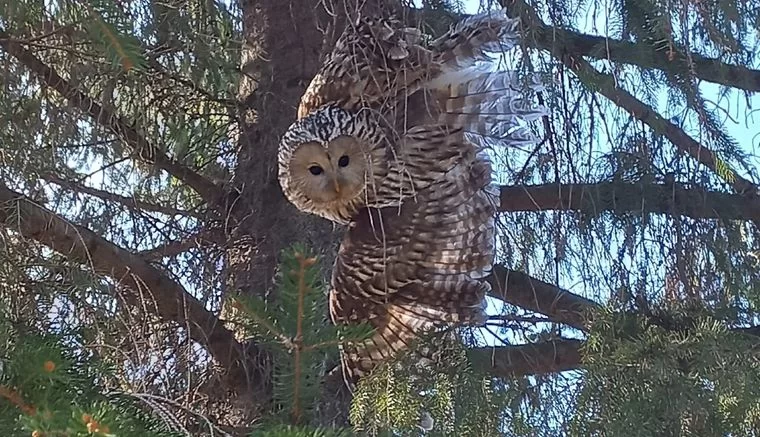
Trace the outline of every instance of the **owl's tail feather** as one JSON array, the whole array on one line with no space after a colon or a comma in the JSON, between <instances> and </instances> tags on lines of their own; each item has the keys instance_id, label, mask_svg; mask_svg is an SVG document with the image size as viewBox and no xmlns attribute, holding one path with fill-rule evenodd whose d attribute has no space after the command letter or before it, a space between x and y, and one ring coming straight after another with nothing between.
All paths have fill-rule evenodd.
<instances>
[{"instance_id":1,"label":"owl's tail feather","mask_svg":"<svg viewBox=\"0 0 760 437\"><path fill-rule=\"evenodd\" d=\"M357 386L359 379L367 375L380 363L398 357L400 353L410 350L412 345L424 334L449 326L453 323L481 323L482 308L473 308L471 312L453 313L416 303L408 302L404 303L386 305L384 314L373 321L376 328L375 334L371 338L359 343L342 345L341 350L341 363L345 382L350 389L354 391ZM427 358L425 351L416 351L421 359Z\"/></svg>"},{"instance_id":2,"label":"owl's tail feather","mask_svg":"<svg viewBox=\"0 0 760 437\"><path fill-rule=\"evenodd\" d=\"M479 74L461 81L453 81L438 88L441 93L439 122L452 128L461 128L471 136L479 137L481 142L511 146L516 146L535 143L537 139L530 131L530 123L547 114L546 107L530 102L533 93L543 90L543 86L537 77L519 78L516 71L502 71L490 72L481 70Z\"/></svg>"},{"instance_id":3,"label":"owl's tail feather","mask_svg":"<svg viewBox=\"0 0 760 437\"><path fill-rule=\"evenodd\" d=\"M459 70L471 67L480 62L491 61L490 53L504 52L514 47L521 39L518 31L519 19L511 19L506 14L506 9L491 11L464 18L453 25L448 32L431 43L431 48L435 57L443 64L446 70Z\"/></svg>"}]
</instances>

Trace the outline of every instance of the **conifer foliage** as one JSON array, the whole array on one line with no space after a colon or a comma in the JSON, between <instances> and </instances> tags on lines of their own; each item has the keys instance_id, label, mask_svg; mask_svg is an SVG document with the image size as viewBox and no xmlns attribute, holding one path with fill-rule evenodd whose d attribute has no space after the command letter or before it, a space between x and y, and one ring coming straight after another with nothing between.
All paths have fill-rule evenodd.
<instances>
[{"instance_id":1,"label":"conifer foliage","mask_svg":"<svg viewBox=\"0 0 760 437\"><path fill-rule=\"evenodd\" d=\"M180 436L170 426L148 412L136 398L116 393L106 394L102 383L104 379L112 378L113 374L87 351L81 348L81 340L75 332L61 334L41 333L37 329L12 322L4 312L0 311L0 329L4 335L0 347L0 435L9 436L53 437L98 436Z\"/></svg>"},{"instance_id":2,"label":"conifer foliage","mask_svg":"<svg viewBox=\"0 0 760 437\"><path fill-rule=\"evenodd\" d=\"M496 436L760 436L760 160L757 156L760 79L760 6L757 0L421 0L52 0L0 0L0 436L330 436L357 435ZM542 77L547 87L536 96L549 112L535 133L542 139L535 149L499 148L492 158L500 195L498 249L486 327L420 340L437 357L421 367L413 354L398 357L361 382L351 403L342 398L338 344L368 336L368 327L337 328L328 321L325 294L340 228L294 211L276 184L276 146L321 58L359 8L394 8L404 21L434 38L465 13L502 7L520 20L523 39L499 67Z\"/></svg>"}]
</instances>

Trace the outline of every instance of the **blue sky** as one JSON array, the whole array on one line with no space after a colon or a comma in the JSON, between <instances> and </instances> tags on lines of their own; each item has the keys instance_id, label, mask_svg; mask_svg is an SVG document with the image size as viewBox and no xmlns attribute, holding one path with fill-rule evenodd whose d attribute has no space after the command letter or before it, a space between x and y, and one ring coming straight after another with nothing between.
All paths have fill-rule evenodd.
<instances>
[{"instance_id":1,"label":"blue sky","mask_svg":"<svg viewBox=\"0 0 760 437\"><path fill-rule=\"evenodd\" d=\"M751 155L750 162L755 169L760 168L760 161L757 156L760 145L760 95L756 94L748 99L734 89L727 93L719 86L708 82L701 82L700 87L706 100L714 103L714 109L708 106L708 110L713 110L723 125L725 131L739 143L743 151ZM603 303L612 291L587 286L575 266L568 266L569 274L558 274L558 285L573 292ZM500 339L492 333L481 331L485 343L499 346L504 342L511 344L521 344L528 341L521 330L506 330L498 332ZM589 18L582 23L578 23L579 31L590 34L605 36L607 27L604 14L597 14L594 19ZM662 91L658 96L657 111L668 119L680 115L681 108L668 107L668 94ZM510 309L506 308L497 300L489 299L489 306L488 310L489 314L510 313ZM597 272L605 271L609 265L603 255L597 259L588 259L587 263L593 263ZM608 138L596 137L594 143L594 150L601 152L609 151ZM474 0L464 2L466 13L474 14L480 11L480 3ZM698 141L702 142L698 130L694 125L685 124L684 129ZM570 337L583 336L579 332L571 330L563 330L563 336ZM617 243L614 240L610 248L604 248L609 252L615 253ZM535 265L528 273L535 276L540 267ZM740 168L733 169L751 180L750 176ZM618 114L623 112L612 106L610 114L614 111ZM544 258L543 254L533 253L534 258ZM653 270L666 268L662 265L652 267ZM636 89L626 88L635 95ZM541 330L549 325L535 327ZM517 308L517 315L524 313ZM509 57L505 57L509 68ZM608 136L615 137L615 131ZM511 221L513 230L515 222ZM707 148L711 145L703 143Z\"/></svg>"},{"instance_id":2,"label":"blue sky","mask_svg":"<svg viewBox=\"0 0 760 437\"><path fill-rule=\"evenodd\" d=\"M721 98L719 86L703 82L701 86L707 97L715 102L716 112L724 123L726 131L736 139L748 153L756 154L760 143L760 98L757 94L747 102L735 92ZM119 194L130 195L133 187L116 187L106 181L104 172L96 172L87 181L87 185L115 191L119 188L124 190ZM593 21L589 19L578 26L582 32L601 35L605 34L606 25L603 14L597 14ZM579 294L583 294L591 298L599 300L599 294L592 295L583 288L582 283L576 276L561 276L559 285ZM668 117L676 115L667 109L667 94L662 93L657 110ZM476 0L465 1L465 13L477 13L481 4ZM86 172L102 167L103 162L91 161L87 169L79 169ZM508 334L504 337L507 341L515 343L524 343L525 339ZM203 294L198 290L193 290L192 285L182 280L180 275L180 281L192 292L196 294ZM494 313L502 312L492 300L489 312ZM598 138L595 146L600 150L604 149L603 140ZM498 340L489 335L488 343L499 344ZM82 164L72 159L72 168ZM754 158L754 163L760 168L758 160Z\"/></svg>"}]
</instances>

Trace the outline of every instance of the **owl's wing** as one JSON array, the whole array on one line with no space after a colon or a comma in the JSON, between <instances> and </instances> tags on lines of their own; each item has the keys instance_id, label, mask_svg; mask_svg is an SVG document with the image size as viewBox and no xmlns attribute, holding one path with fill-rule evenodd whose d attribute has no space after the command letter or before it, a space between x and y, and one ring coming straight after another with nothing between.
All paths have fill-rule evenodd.
<instances>
[{"instance_id":1,"label":"owl's wing","mask_svg":"<svg viewBox=\"0 0 760 437\"><path fill-rule=\"evenodd\" d=\"M430 46L435 61L443 66L445 71L463 70L473 66L480 62L492 62L490 53L501 53L509 50L519 43L520 37L518 29L520 22L518 18L509 18L506 13L506 9L502 9L473 15L462 19L452 25L448 32L432 42Z\"/></svg>"},{"instance_id":2,"label":"owl's wing","mask_svg":"<svg viewBox=\"0 0 760 437\"><path fill-rule=\"evenodd\" d=\"M399 112L408 114L405 118L390 117L404 121L389 133L392 155L387 157L388 169L379 187L372 185L368 187L367 206L380 207L409 198L413 198L432 185L447 178L447 174L462 162L469 162L486 148L499 147L516 147L536 143L539 139L530 131L530 123L547 113L543 106L532 104L530 90L541 89L540 83L530 77L527 82L512 71L488 72L481 71L469 78L415 95L406 107L400 108Z\"/></svg>"},{"instance_id":3,"label":"owl's wing","mask_svg":"<svg viewBox=\"0 0 760 437\"><path fill-rule=\"evenodd\" d=\"M455 167L446 179L430 190L420 193L416 202L407 202L400 209L364 210L344 239L335 266L329 302L333 323L352 323L368 320L376 330L374 336L362 343L344 345L341 353L344 375L349 385L355 385L359 378L372 370L377 363L405 350L425 331L460 323L480 324L484 319L484 298L490 287L484 278L489 274L493 261L495 199L484 189L490 181L491 167L486 161L472 160Z\"/></svg>"},{"instance_id":4,"label":"owl's wing","mask_svg":"<svg viewBox=\"0 0 760 437\"><path fill-rule=\"evenodd\" d=\"M393 100L396 96L411 93L431 74L432 63L431 52L420 45L421 33L415 28L403 28L394 19L370 18L360 18L351 26L347 27L302 96L298 110L298 119L303 118L316 108L326 104L334 104L348 110L362 106L366 107L375 106Z\"/></svg>"},{"instance_id":5,"label":"owl's wing","mask_svg":"<svg viewBox=\"0 0 760 437\"><path fill-rule=\"evenodd\" d=\"M543 86L538 78L534 76L520 78L516 71L499 71L495 72L477 71L472 77L462 81L453 81L445 86L444 91L439 91L440 112L438 118L439 123L453 128L460 127L468 134L468 139L484 144L512 147L536 142L536 137L529 131L529 123L547 114L546 107L532 103L533 92L542 90Z\"/></svg>"},{"instance_id":6,"label":"owl's wing","mask_svg":"<svg viewBox=\"0 0 760 437\"><path fill-rule=\"evenodd\" d=\"M386 105L392 106L415 94L426 84L440 80L447 81L449 76L466 75L466 71L480 63L493 61L488 54L508 50L515 46L519 38L518 28L519 20L508 18L503 9L467 17L454 24L449 31L431 43L430 48L423 47L421 32L417 29L402 26L395 18L361 18L345 29L302 96L298 111L298 119L302 118L315 109L326 104L335 104L349 110L362 106L379 108Z\"/></svg>"}]
</instances>

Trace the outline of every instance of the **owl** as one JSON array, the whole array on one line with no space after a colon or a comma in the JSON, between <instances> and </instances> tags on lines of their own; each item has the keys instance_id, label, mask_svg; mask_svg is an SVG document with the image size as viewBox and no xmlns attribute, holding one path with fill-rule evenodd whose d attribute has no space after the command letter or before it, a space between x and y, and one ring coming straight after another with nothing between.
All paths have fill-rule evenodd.
<instances>
[{"instance_id":1,"label":"owl","mask_svg":"<svg viewBox=\"0 0 760 437\"><path fill-rule=\"evenodd\" d=\"M350 388L381 362L410 347L421 332L466 324L481 324L484 320L484 298L490 287L486 280L494 260L496 196L491 185L491 165L477 137L510 143L531 141L521 124L544 113L525 104L523 90L513 73L489 71L486 52L517 42L515 22L502 14L472 16L453 26L449 32L425 49L414 31L396 26L392 20L366 20L347 30L302 98L298 119L282 136L278 158L280 183L285 195L298 209L348 226L334 264L328 301L333 324L370 323L375 329L372 338L342 346L341 358L344 376Z\"/></svg>"},{"instance_id":2,"label":"owl","mask_svg":"<svg viewBox=\"0 0 760 437\"><path fill-rule=\"evenodd\" d=\"M418 29L400 26L399 21L393 18L375 17L367 19L359 17L354 25L346 29L302 96L298 109L299 119L328 103L336 104L345 109L352 109L360 106L397 104L400 96L410 96L434 79L439 79L438 86L445 86L445 74L467 74L469 68L482 61L490 62L487 52L496 52L509 49L518 42L516 28L520 21L506 17L505 10L465 18L453 25L449 31L431 43L429 49L422 46L423 35Z\"/></svg>"},{"instance_id":3,"label":"owl","mask_svg":"<svg viewBox=\"0 0 760 437\"><path fill-rule=\"evenodd\" d=\"M457 23L428 49L419 45L420 33L407 28L393 29L393 19L361 19L343 34L302 97L298 111L300 119L289 127L282 138L278 155L280 184L286 197L299 209L345 225L362 206L381 208L399 204L427 187L452 167L464 151L455 148L433 148L422 139L427 131L462 130L470 137L480 136L481 143L492 139L507 140L511 143L534 141L521 124L543 115L543 111L523 105L522 87L512 72L491 72L491 60L486 53L512 48L517 41L517 20L509 19L503 11L469 17Z\"/></svg>"}]
</instances>

